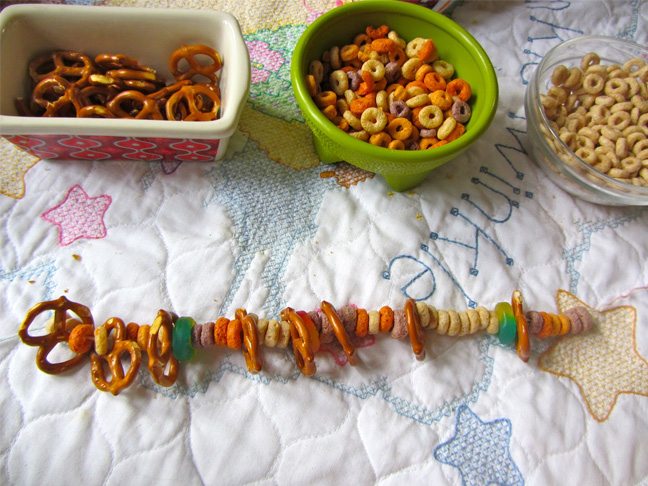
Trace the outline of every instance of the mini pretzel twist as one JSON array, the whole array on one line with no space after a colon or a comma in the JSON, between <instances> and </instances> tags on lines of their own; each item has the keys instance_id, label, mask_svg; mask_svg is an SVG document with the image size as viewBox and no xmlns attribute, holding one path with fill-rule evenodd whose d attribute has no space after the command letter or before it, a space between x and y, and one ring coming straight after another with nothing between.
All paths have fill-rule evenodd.
<instances>
[{"instance_id":1,"label":"mini pretzel twist","mask_svg":"<svg viewBox=\"0 0 648 486\"><path fill-rule=\"evenodd\" d=\"M203 76L209 79L212 83L216 83L218 78L216 74L222 67L222 61L219 54L216 50L204 45L198 44L196 45L183 45L171 55L169 65L170 71L177 81L192 79L196 76ZM205 56L211 59L212 63L205 65L201 64L196 58L198 56ZM184 70L181 67L184 62L189 66Z\"/></svg>"},{"instance_id":2,"label":"mini pretzel twist","mask_svg":"<svg viewBox=\"0 0 648 486\"><path fill-rule=\"evenodd\" d=\"M81 53L68 51L56 51L43 55L31 61L28 68L30 76L34 82L38 83L43 79L54 76L58 76L64 78L70 82L82 85L86 83L89 76L95 72L92 60L87 56Z\"/></svg>"},{"instance_id":3,"label":"mini pretzel twist","mask_svg":"<svg viewBox=\"0 0 648 486\"><path fill-rule=\"evenodd\" d=\"M205 85L199 85L182 86L180 89L170 96L165 106L167 119L171 120L194 121L209 121L217 118L221 103L220 98L216 91Z\"/></svg>"},{"instance_id":4,"label":"mini pretzel twist","mask_svg":"<svg viewBox=\"0 0 648 486\"><path fill-rule=\"evenodd\" d=\"M179 369L179 363L177 359L173 354L171 344L173 328L173 324L178 317L164 310L160 310L149 331L147 347L148 359L148 367L154 380L160 385L167 387L172 385L176 381Z\"/></svg>"},{"instance_id":5,"label":"mini pretzel twist","mask_svg":"<svg viewBox=\"0 0 648 486\"><path fill-rule=\"evenodd\" d=\"M141 351L136 342L129 340L116 340L110 353L103 355L99 355L95 353L91 353L91 373L92 381L99 390L104 391L109 391L112 395L116 396L123 390L131 385L135 379L139 370L141 362ZM122 355L128 354L130 358L130 367L125 374L122 362ZM108 364L110 370L111 378L108 382L106 378L104 367L104 362Z\"/></svg>"}]
</instances>

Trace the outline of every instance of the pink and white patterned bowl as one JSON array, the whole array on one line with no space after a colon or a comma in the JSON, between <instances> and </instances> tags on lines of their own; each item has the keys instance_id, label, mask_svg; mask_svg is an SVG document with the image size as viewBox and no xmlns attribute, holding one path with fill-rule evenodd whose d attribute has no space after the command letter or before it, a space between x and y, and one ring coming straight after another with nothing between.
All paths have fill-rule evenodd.
<instances>
[{"instance_id":1,"label":"pink and white patterned bowl","mask_svg":"<svg viewBox=\"0 0 648 486\"><path fill-rule=\"evenodd\" d=\"M40 158L54 160L104 160L182 162L218 160L224 156L230 138L234 133L249 92L250 78L249 54L236 18L229 13L207 10L195 10L24 4L10 6L0 11L0 135L21 148ZM31 83L28 73L28 64L36 56L56 50L77 51L93 57L102 53L123 54L155 69L168 81L173 79L169 69L170 55L183 44L204 44L216 49L222 57L223 67L220 72L221 108L219 120L204 122L86 118L20 117L15 107L15 98L29 95Z\"/></svg>"}]
</instances>

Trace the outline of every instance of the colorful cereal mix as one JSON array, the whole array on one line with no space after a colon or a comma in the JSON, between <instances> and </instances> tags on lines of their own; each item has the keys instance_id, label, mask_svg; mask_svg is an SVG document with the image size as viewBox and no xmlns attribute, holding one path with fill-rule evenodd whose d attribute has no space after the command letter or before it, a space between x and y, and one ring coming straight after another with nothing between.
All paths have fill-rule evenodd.
<instances>
[{"instance_id":1,"label":"colorful cereal mix","mask_svg":"<svg viewBox=\"0 0 648 486\"><path fill-rule=\"evenodd\" d=\"M423 150L444 145L463 135L472 113L468 102L472 95L471 85L462 78L453 79L454 67L446 61L439 59L437 46L433 39L417 37L407 42L387 26L383 25L378 27L368 26L364 33L357 34L350 44L332 47L321 54L321 58L311 62L306 80L309 92L321 112L339 128L357 139L394 150ZM614 85L609 88L615 94L624 87ZM618 125L626 121L618 116ZM425 135L420 134L419 130L425 130ZM565 79L569 78L570 73L566 73Z\"/></svg>"}]
</instances>

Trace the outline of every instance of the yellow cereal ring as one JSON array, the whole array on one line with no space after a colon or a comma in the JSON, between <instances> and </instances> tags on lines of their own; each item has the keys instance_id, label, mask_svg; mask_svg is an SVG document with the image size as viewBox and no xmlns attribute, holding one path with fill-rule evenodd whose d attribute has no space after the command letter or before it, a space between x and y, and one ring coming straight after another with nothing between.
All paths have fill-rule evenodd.
<instances>
[{"instance_id":1,"label":"yellow cereal ring","mask_svg":"<svg viewBox=\"0 0 648 486\"><path fill-rule=\"evenodd\" d=\"M290 340L290 323L286 321L282 320L280 323L279 334L277 342L277 347L282 348L286 348Z\"/></svg>"},{"instance_id":2,"label":"yellow cereal ring","mask_svg":"<svg viewBox=\"0 0 648 486\"><path fill-rule=\"evenodd\" d=\"M261 344L265 342L265 338L269 322L268 319L264 318L259 318L256 323L257 335L257 341Z\"/></svg>"},{"instance_id":3,"label":"yellow cereal ring","mask_svg":"<svg viewBox=\"0 0 648 486\"><path fill-rule=\"evenodd\" d=\"M435 60L432 65L434 70L438 73L442 75L446 80L451 78L454 74L454 66L448 62L443 60Z\"/></svg>"},{"instance_id":4,"label":"yellow cereal ring","mask_svg":"<svg viewBox=\"0 0 648 486\"><path fill-rule=\"evenodd\" d=\"M406 105L411 108L421 107L430 104L430 99L428 94L423 93L418 95L417 95L410 98L405 101Z\"/></svg>"},{"instance_id":5,"label":"yellow cereal ring","mask_svg":"<svg viewBox=\"0 0 648 486\"><path fill-rule=\"evenodd\" d=\"M312 74L308 74L306 77L306 85L310 96L312 97L316 95L317 94L317 90L318 84L315 79L315 78Z\"/></svg>"},{"instance_id":6,"label":"yellow cereal ring","mask_svg":"<svg viewBox=\"0 0 648 486\"><path fill-rule=\"evenodd\" d=\"M421 125L425 128L429 129L436 128L440 126L444 123L444 118L443 114L441 110L438 106L432 104L423 107L418 114L418 119ZM444 138L437 135L438 139Z\"/></svg>"},{"instance_id":7,"label":"yellow cereal ring","mask_svg":"<svg viewBox=\"0 0 648 486\"><path fill-rule=\"evenodd\" d=\"M277 320L271 319L273 320L269 320L264 342L267 347L273 347L277 346L278 341L281 330L281 325Z\"/></svg>"},{"instance_id":8,"label":"yellow cereal ring","mask_svg":"<svg viewBox=\"0 0 648 486\"><path fill-rule=\"evenodd\" d=\"M438 310L438 320L436 329L437 333L444 335L448 334L450 323L450 318L448 312L444 310Z\"/></svg>"},{"instance_id":9,"label":"yellow cereal ring","mask_svg":"<svg viewBox=\"0 0 648 486\"><path fill-rule=\"evenodd\" d=\"M424 303L420 301L416 302L416 306L419 317L419 322L422 328L427 328L430 323L430 310L428 306Z\"/></svg>"},{"instance_id":10,"label":"yellow cereal ring","mask_svg":"<svg viewBox=\"0 0 648 486\"><path fill-rule=\"evenodd\" d=\"M380 316L379 311L373 310L369 312L369 322L368 326L369 330L369 334L374 335L380 333Z\"/></svg>"},{"instance_id":11,"label":"yellow cereal ring","mask_svg":"<svg viewBox=\"0 0 648 486\"><path fill-rule=\"evenodd\" d=\"M349 88L348 78L345 72L341 70L336 70L331 73L329 77L329 83L332 91L338 96L343 96L345 91Z\"/></svg>"},{"instance_id":12,"label":"yellow cereal ring","mask_svg":"<svg viewBox=\"0 0 648 486\"><path fill-rule=\"evenodd\" d=\"M365 110L362 114L360 119L362 127L364 130L371 134L375 134L382 131L387 124L387 117L383 111L376 107L370 107Z\"/></svg>"}]
</instances>

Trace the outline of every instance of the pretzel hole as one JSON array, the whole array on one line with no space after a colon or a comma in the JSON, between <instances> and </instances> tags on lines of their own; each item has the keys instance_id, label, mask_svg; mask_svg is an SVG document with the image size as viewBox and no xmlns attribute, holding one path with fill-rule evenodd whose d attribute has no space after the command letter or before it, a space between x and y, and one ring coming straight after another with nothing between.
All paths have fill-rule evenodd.
<instances>
[{"instance_id":1,"label":"pretzel hole","mask_svg":"<svg viewBox=\"0 0 648 486\"><path fill-rule=\"evenodd\" d=\"M73 358L77 355L68 348L67 342L59 342L52 349L48 354L48 361L53 364L65 362Z\"/></svg>"}]
</instances>

